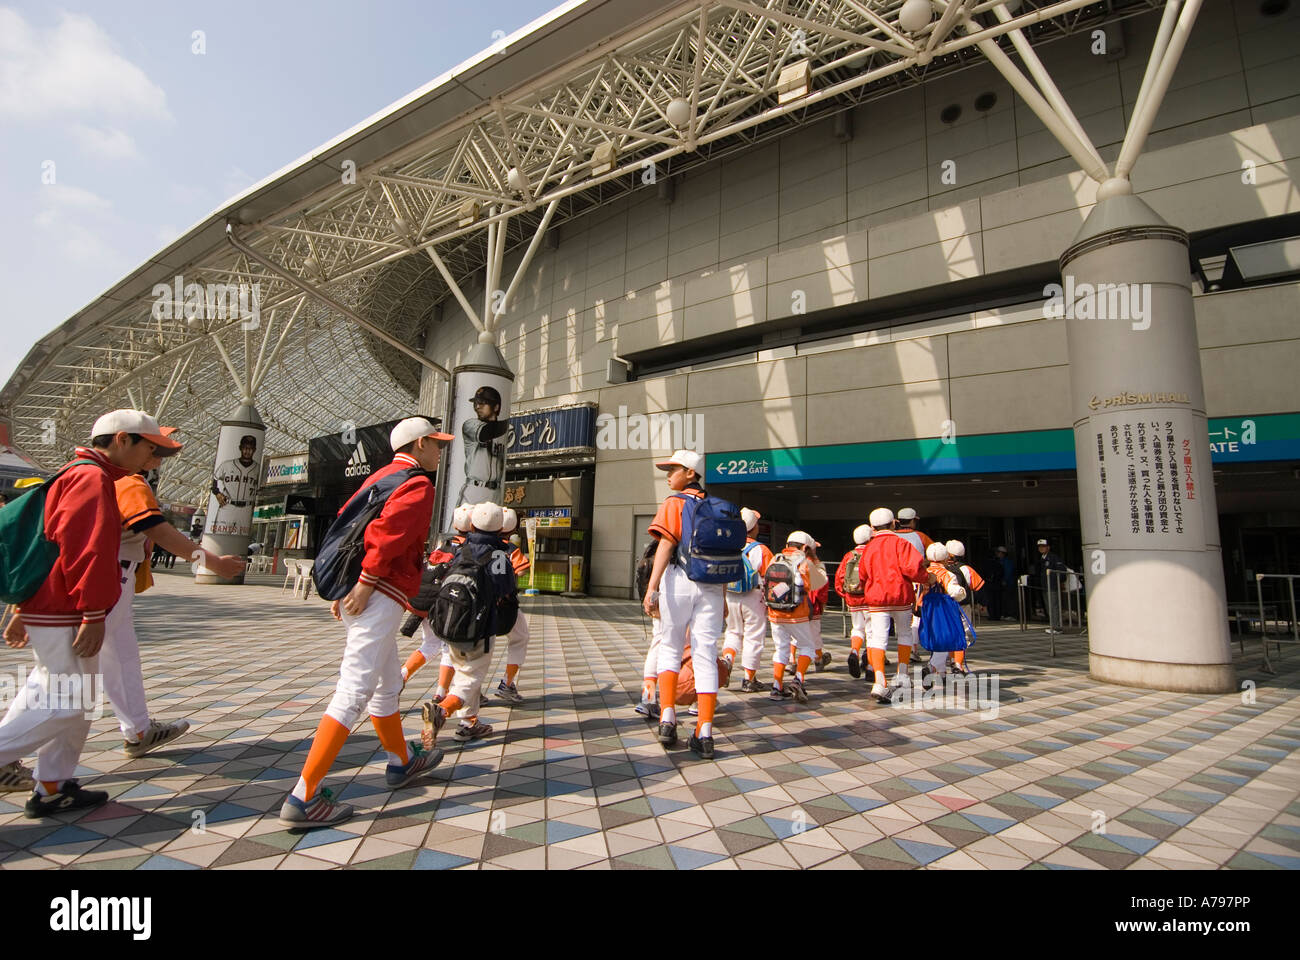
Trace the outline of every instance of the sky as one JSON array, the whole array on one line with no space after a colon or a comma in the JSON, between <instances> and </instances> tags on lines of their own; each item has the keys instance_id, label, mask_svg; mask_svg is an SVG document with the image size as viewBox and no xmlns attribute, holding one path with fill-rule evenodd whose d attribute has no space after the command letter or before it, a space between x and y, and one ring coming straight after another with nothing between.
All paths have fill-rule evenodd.
<instances>
[{"instance_id":1,"label":"sky","mask_svg":"<svg viewBox=\"0 0 1300 960\"><path fill-rule=\"evenodd\" d=\"M219 2L120 0L7 4L0 0L0 290L0 385L7 381L34 342L81 309L139 265L238 193L559 5L560 0L483 0L470 4L445 0L226 0Z\"/></svg>"}]
</instances>

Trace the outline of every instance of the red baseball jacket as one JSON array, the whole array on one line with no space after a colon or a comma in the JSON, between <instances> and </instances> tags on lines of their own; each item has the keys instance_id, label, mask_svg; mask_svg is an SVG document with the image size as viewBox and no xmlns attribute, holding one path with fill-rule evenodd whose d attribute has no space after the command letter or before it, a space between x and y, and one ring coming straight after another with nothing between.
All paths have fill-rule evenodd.
<instances>
[{"instance_id":1,"label":"red baseball jacket","mask_svg":"<svg viewBox=\"0 0 1300 960\"><path fill-rule=\"evenodd\" d=\"M420 586L425 543L429 533L435 494L432 482L426 475L418 475L404 483L390 495L380 514L366 529L364 537L365 553L360 580L409 609L408 598L415 596ZM410 455L397 454L389 464L371 474L354 497L384 476L418 465Z\"/></svg>"},{"instance_id":2,"label":"red baseball jacket","mask_svg":"<svg viewBox=\"0 0 1300 960\"><path fill-rule=\"evenodd\" d=\"M860 577L864 587L864 603L873 611L890 611L911 609L915 598L914 585L928 582L927 560L913 545L891 530L877 531L865 547L860 564Z\"/></svg>"},{"instance_id":3,"label":"red baseball jacket","mask_svg":"<svg viewBox=\"0 0 1300 960\"><path fill-rule=\"evenodd\" d=\"M84 622L101 622L120 597L121 586L118 554L121 538L121 518L116 500L115 481L129 474L111 463L102 452L85 446L76 448L76 459L94 460L97 465L75 466L52 482L45 503L44 531L46 538L61 548L52 570L36 594L19 607L26 625L37 627L75 627Z\"/></svg>"}]
</instances>

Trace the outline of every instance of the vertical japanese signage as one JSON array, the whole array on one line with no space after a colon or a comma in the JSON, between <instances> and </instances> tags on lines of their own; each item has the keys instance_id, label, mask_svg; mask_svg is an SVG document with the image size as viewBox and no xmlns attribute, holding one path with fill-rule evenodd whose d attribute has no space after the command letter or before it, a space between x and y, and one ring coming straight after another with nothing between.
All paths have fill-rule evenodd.
<instances>
[{"instance_id":1,"label":"vertical japanese signage","mask_svg":"<svg viewBox=\"0 0 1300 960\"><path fill-rule=\"evenodd\" d=\"M1197 550L1205 541L1202 483L1210 482L1207 467L1198 460L1194 438L1205 434L1205 421L1186 410L1147 410L1094 414L1091 419L1093 463L1079 468L1096 470L1098 481L1095 499L1081 501L1081 512L1095 511L1101 546L1136 547L1162 542L1175 547L1182 542Z\"/></svg>"}]
</instances>

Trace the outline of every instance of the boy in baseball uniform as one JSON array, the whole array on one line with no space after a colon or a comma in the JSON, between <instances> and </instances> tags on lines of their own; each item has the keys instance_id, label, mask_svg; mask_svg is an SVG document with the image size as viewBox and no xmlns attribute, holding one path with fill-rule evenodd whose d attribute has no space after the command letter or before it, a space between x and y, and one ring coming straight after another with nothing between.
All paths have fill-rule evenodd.
<instances>
[{"instance_id":1,"label":"boy in baseball uniform","mask_svg":"<svg viewBox=\"0 0 1300 960\"><path fill-rule=\"evenodd\" d=\"M726 595L726 631L723 644L723 656L729 666L733 664L739 651L745 676L741 686L741 693L762 692L763 686L756 678L767 632L767 614L762 602L762 577L772 557L772 551L753 537L762 514L747 507L741 509L741 516L747 528L747 539L743 554L756 574L758 582L754 588L744 593L737 593L728 588Z\"/></svg>"},{"instance_id":2,"label":"boy in baseball uniform","mask_svg":"<svg viewBox=\"0 0 1300 960\"><path fill-rule=\"evenodd\" d=\"M98 700L99 656L104 639L106 614L118 601L122 588L118 558L121 539L121 520L114 489L114 481L141 471L157 449L175 443L163 435L155 420L139 410L116 410L99 418L92 427L90 445L76 448L76 459L48 484L44 506L44 536L60 548L49 573L35 593L20 604L3 635L10 648L31 647L36 661L24 690L14 699L0 724L0 774L8 790L33 789L23 812L30 819L106 803L109 793L82 789L74 776ZM34 752L37 757L35 772L30 774L17 761Z\"/></svg>"},{"instance_id":3,"label":"boy in baseball uniform","mask_svg":"<svg viewBox=\"0 0 1300 960\"><path fill-rule=\"evenodd\" d=\"M438 684L435 693L435 699L441 699L449 688L454 674L454 667L444 643L434 632L427 618L428 611L420 611L421 621L420 628L422 641L420 647L409 656L402 668L402 677L404 685L427 662L438 659L440 664ZM470 520L472 505L462 504L453 511L453 527L456 533L444 547L433 551L427 560L430 565L454 562L471 529Z\"/></svg>"},{"instance_id":4,"label":"boy in baseball uniform","mask_svg":"<svg viewBox=\"0 0 1300 960\"><path fill-rule=\"evenodd\" d=\"M880 703L891 702L885 680L884 667L890 622L894 626L899 658L896 685L903 686L910 682L907 674L913 643L913 607L915 600L915 586L933 582L933 575L928 572L926 558L909 540L895 532L893 512L882 507L872 511L868 519L874 533L862 553L859 570L864 589L863 601L869 609L870 636L868 640L868 656L875 679L870 695Z\"/></svg>"},{"instance_id":5,"label":"boy in baseball uniform","mask_svg":"<svg viewBox=\"0 0 1300 960\"><path fill-rule=\"evenodd\" d=\"M965 562L966 548L961 541L953 539L944 543L950 557L945 566L958 577L959 581L964 580L963 585L966 589L966 597L961 603L967 618L966 630L968 639L972 639L973 610L975 595L985 587L985 581L979 572ZM968 675L970 671L966 664L966 650L954 652L952 658L954 671L963 675Z\"/></svg>"},{"instance_id":6,"label":"boy in baseball uniform","mask_svg":"<svg viewBox=\"0 0 1300 960\"><path fill-rule=\"evenodd\" d=\"M516 679L526 656L530 636L528 623L524 613L520 611L511 630L505 635L507 649L505 675L496 688L495 694L497 698L512 704L522 704L524 699L517 690ZM515 509L503 508L503 524L499 535L502 542L502 549L508 551L514 575L517 579L529 570L530 562L521 550L510 543L509 538L518 528L518 517Z\"/></svg>"},{"instance_id":7,"label":"boy in baseball uniform","mask_svg":"<svg viewBox=\"0 0 1300 960\"><path fill-rule=\"evenodd\" d=\"M175 555L190 559L200 552L204 566L227 580L236 577L245 567L242 559L235 556L216 556L201 548L166 521L149 482L141 472L116 480L115 491L122 524L119 557L121 596L106 618L105 638L100 658L105 693L118 718L127 757L137 758L184 735L191 725L185 720L165 723L149 718L138 643L133 617L133 595L153 585L147 561L152 541ZM155 455L145 464L145 472L159 469L163 458L181 453L182 445L174 441L175 427L160 427L160 432L170 443L156 446Z\"/></svg>"},{"instance_id":8,"label":"boy in baseball uniform","mask_svg":"<svg viewBox=\"0 0 1300 960\"><path fill-rule=\"evenodd\" d=\"M332 602L331 612L347 626L347 637L336 691L319 724L299 780L280 808L280 824L293 828L316 828L336 824L352 817L353 807L335 801L330 791L319 786L363 711L368 712L387 755L386 783L392 789L400 788L434 767L442 759L441 751L425 752L418 743L407 744L398 711L402 680L396 635L409 599L417 593L421 581L424 546L431 521L435 492L428 474L437 468L443 447L454 438L436 431L432 423L421 416L401 420L390 433L390 444L395 453L393 461L369 476L355 496L360 496L379 479L404 470L415 472L391 493L379 514L364 530L365 553L359 581L343 599Z\"/></svg>"},{"instance_id":9,"label":"boy in baseball uniform","mask_svg":"<svg viewBox=\"0 0 1300 960\"><path fill-rule=\"evenodd\" d=\"M658 658L660 705L659 741L667 748L677 744L675 700L678 674L689 634L697 694L697 726L687 745L702 759L714 759L713 722L717 703L718 679L717 647L724 628L725 608L725 585L693 582L676 558L682 534L682 519L687 497L704 498L701 482L705 457L696 451L676 450L672 456L654 465L665 472L671 494L663 501L647 532L659 539L643 608L651 618L658 614L662 619Z\"/></svg>"},{"instance_id":10,"label":"boy in baseball uniform","mask_svg":"<svg viewBox=\"0 0 1300 960\"><path fill-rule=\"evenodd\" d=\"M495 636L496 610L489 614L490 618L488 637L469 649L447 642L446 646L455 669L455 675L447 695L440 700L430 700L422 707L423 743L427 749L433 749L437 735L450 715L463 708L466 715L459 723L453 737L462 743L490 736L494 728L479 721L478 716L482 686L491 665L492 640ZM518 594L515 575L499 534L503 521L502 506L486 501L474 506L471 516L472 530L461 550L477 561L487 563L494 594L492 602L498 606Z\"/></svg>"},{"instance_id":11,"label":"boy in baseball uniform","mask_svg":"<svg viewBox=\"0 0 1300 960\"><path fill-rule=\"evenodd\" d=\"M773 664L774 679L769 698L776 701L784 701L792 697L799 703L807 703L806 672L813 661L814 643L809 621L811 614L811 595L826 585L827 579L823 569L808 559L807 551L815 547L815 540L805 531L794 531L787 536L785 548L768 564L769 570L779 561L793 566L801 596L796 606L789 610L774 609L769 602L767 614L771 625L774 645ZM792 653L797 656L795 677L787 692L784 682L786 668L791 664Z\"/></svg>"},{"instance_id":12,"label":"boy in baseball uniform","mask_svg":"<svg viewBox=\"0 0 1300 960\"><path fill-rule=\"evenodd\" d=\"M836 592L842 597L850 611L852 622L851 650L847 660L848 671L855 680L861 676L862 649L868 634L868 609L865 602L863 586L859 574L861 557L872 534L871 526L864 524L854 528L853 535L855 547L844 555L837 569L835 581ZM846 576L849 582L846 586Z\"/></svg>"}]
</instances>

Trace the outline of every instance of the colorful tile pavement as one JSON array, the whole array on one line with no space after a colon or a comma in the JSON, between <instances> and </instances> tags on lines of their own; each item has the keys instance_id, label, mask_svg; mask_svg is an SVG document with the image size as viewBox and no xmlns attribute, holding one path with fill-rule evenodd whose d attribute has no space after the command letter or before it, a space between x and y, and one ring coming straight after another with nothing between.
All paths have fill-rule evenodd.
<instances>
[{"instance_id":1,"label":"colorful tile pavement","mask_svg":"<svg viewBox=\"0 0 1300 960\"><path fill-rule=\"evenodd\" d=\"M275 819L334 686L344 636L321 600L293 600L273 587L197 587L181 576L162 576L156 589L136 599L144 668L154 716L191 719L192 733L155 756L128 760L110 715L95 722L77 776L113 798L104 808L42 821L23 819L21 794L0 794L0 869L778 869L1077 869L1300 869L1300 651L1284 647L1277 676L1261 674L1258 643L1237 656L1239 679L1255 683L1252 697L1165 694L1090 682L1085 641L1066 638L1051 660L1043 633L988 626L970 656L974 667L999 676L995 710L907 709L868 701L865 682L849 677L838 615L825 620L832 666L810 676L808 704L779 703L724 690L716 726L717 759L700 762L683 747L665 753L645 721L633 714L648 635L637 605L617 600L544 598L525 602L534 639L519 682L524 706L490 705L481 713L497 730L488 740L464 747L445 737L446 760L429 778L395 792L384 787L384 755L369 726L351 737L327 780L360 814L340 827L302 834L284 830ZM402 697L408 734L414 736L436 674L426 667ZM0 672L29 667L27 652L0 649Z\"/></svg>"}]
</instances>

